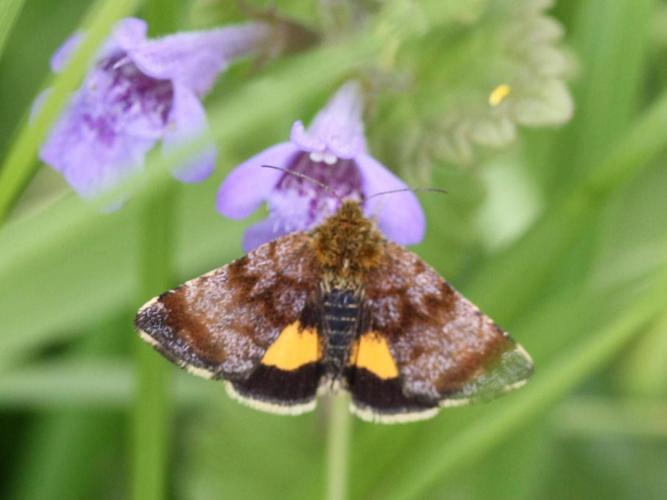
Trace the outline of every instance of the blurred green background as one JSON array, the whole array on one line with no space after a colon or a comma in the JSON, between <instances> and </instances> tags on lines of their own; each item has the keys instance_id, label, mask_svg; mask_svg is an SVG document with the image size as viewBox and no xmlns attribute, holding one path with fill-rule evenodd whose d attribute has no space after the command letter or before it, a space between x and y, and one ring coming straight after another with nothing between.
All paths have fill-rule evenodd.
<instances>
[{"instance_id":1,"label":"blurred green background","mask_svg":"<svg viewBox=\"0 0 667 500\"><path fill-rule=\"evenodd\" d=\"M349 468L351 498L531 499L536 498L659 499L667 494L667 2L655 0L562 0L392 1L290 1L273 3L279 13L324 34L321 44L257 67L247 60L229 69L206 101L221 153L215 175L203 184L183 187L160 178L142 185L123 211L104 216L74 197L58 174L35 161L40 135L24 123L36 93L46 85L50 54L91 13L100 17L100 36L118 17L133 13L157 20L162 3L180 28L201 28L244 18L238 3L216 0L147 3L26 0L0 3L0 183L16 170L31 181L0 186L3 196L21 194L0 232L0 499L30 499L147 498L195 499L320 498L325 490L324 459L327 419L324 411L292 418L261 414L229 400L221 385L187 375L141 346L132 328L133 313L151 295L241 256L240 238L249 221L228 222L214 211L214 194L225 173L244 158L286 137L294 119L310 119L343 80L358 76L374 84L367 111L367 132L372 153L415 185L445 187L449 195L422 195L428 218L428 236L415 250L514 336L534 357L537 373L526 387L489 404L443 411L431 421L393 427L353 422ZM136 476L141 461L166 465L157 485ZM500 83L513 89L501 105L490 106L487 95ZM131 428L149 429L142 452ZM143 383L136 385L137 364L143 367Z\"/></svg>"}]
</instances>

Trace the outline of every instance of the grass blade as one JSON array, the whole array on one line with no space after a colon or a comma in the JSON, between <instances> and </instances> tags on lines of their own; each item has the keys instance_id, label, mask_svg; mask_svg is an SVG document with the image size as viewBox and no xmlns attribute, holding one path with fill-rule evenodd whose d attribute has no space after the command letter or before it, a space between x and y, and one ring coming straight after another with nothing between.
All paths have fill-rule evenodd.
<instances>
[{"instance_id":1,"label":"grass blade","mask_svg":"<svg viewBox=\"0 0 667 500\"><path fill-rule=\"evenodd\" d=\"M2 56L6 42L23 7L25 0L6 0L0 4L0 57Z\"/></svg>"}]
</instances>

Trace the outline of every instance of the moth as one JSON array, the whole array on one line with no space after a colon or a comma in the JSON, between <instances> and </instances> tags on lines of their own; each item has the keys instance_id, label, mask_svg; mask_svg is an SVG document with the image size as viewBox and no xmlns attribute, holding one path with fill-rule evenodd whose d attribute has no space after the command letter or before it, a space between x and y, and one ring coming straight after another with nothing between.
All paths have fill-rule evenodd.
<instances>
[{"instance_id":1,"label":"moth","mask_svg":"<svg viewBox=\"0 0 667 500\"><path fill-rule=\"evenodd\" d=\"M191 373L209 379L224 380L230 396L257 409L282 414L300 414L314 409L319 392L345 390L351 394L351 411L364 420L384 423L403 422L433 417L439 409L491 398L524 385L534 366L526 351L415 254L384 238L372 220L364 216L358 201L344 200L337 212L312 231L292 233L263 245L238 260L188 282L149 301L139 311L134 322L142 338L167 358Z\"/></svg>"}]
</instances>

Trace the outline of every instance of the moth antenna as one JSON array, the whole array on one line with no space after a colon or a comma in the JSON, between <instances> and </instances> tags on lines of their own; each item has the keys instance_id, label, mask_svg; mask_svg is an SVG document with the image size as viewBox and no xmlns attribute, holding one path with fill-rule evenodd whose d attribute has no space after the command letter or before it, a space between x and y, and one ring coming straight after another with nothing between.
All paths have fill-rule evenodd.
<instances>
[{"instance_id":1,"label":"moth antenna","mask_svg":"<svg viewBox=\"0 0 667 500\"><path fill-rule=\"evenodd\" d=\"M404 192L435 192L443 194L447 194L448 192L447 190L440 188L412 188L406 187L408 188L403 188L399 189L380 192L367 197L366 200L370 200L370 199L384 195L397 193Z\"/></svg>"},{"instance_id":2,"label":"moth antenna","mask_svg":"<svg viewBox=\"0 0 667 500\"><path fill-rule=\"evenodd\" d=\"M262 168L267 168L281 171L285 173L308 181L324 189L328 193L338 199L341 203L345 200L329 186L314 178L300 172L291 171L285 168L271 165L261 165Z\"/></svg>"}]
</instances>

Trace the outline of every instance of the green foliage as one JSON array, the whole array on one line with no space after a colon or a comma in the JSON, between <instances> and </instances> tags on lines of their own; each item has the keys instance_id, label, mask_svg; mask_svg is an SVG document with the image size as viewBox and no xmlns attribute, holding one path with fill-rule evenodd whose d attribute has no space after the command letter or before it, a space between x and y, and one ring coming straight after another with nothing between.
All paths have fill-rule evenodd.
<instances>
[{"instance_id":1,"label":"green foliage","mask_svg":"<svg viewBox=\"0 0 667 500\"><path fill-rule=\"evenodd\" d=\"M444 28L430 31L424 37L409 44L398 55L398 65L412 70L411 92L403 94L414 117L405 124L403 109L394 102L390 111L399 110L399 116L388 118L397 122L395 132L411 132L414 140L401 142L395 145L403 151L402 161L429 171L434 159L465 165L475 161L475 147L500 148L515 141L518 126L560 125L571 117L573 104L564 80L571 71L572 64L569 57L561 48L563 29L557 21L543 12L546 3L542 0L509 1L481 2L485 8L471 8L467 16L455 19Z\"/></svg>"},{"instance_id":2,"label":"green foliage","mask_svg":"<svg viewBox=\"0 0 667 500\"><path fill-rule=\"evenodd\" d=\"M542 0L505 0L397 2L278 2L279 11L326 33L332 41L257 68L241 65L228 72L206 103L214 134L222 153L215 176L201 185L174 188L166 173L187 150L168 159L150 158L148 173L130 181L135 196L123 210L107 216L69 194L61 179L35 161L39 143L114 20L131 12L135 2L36 2L10 2L0 10L0 158L0 211L11 215L0 231L0 439L3 443L0 497L14 499L126 498L131 488L130 414L149 426L152 418L165 420L144 445L151 450L136 459L166 462L166 480L138 485L154 496L163 486L172 498L204 500L216 498L320 498L323 494L326 421L322 412L291 418L261 414L227 399L220 385L191 377L155 357L141 360L145 369L169 370L162 395L138 411L137 396L155 396L151 384L137 384L131 316L146 296L225 263L241 254L240 238L250 221L228 221L214 211L215 192L226 171L250 154L286 137L293 119L308 119L340 81L358 74L377 97L369 103L367 129L373 153L416 185L444 187L450 194L424 193L429 233L417 251L520 341L535 358L536 374L525 388L490 404L444 411L432 421L389 427L353 422L349 469L351 498L658 498L665 492L667 389L667 196L666 145L667 101L664 34L665 5L652 0L563 0L550 11ZM65 72L52 80L56 90L31 127L23 120L47 73L48 57L65 36L76 29L86 7L89 42ZM186 25L201 26L243 19L243 8L199 0L182 4ZM488 93L517 73L524 78L498 107L488 107ZM357 8L366 12L363 21L332 37L334 26ZM530 126L561 123L571 114L569 91L575 108L572 120L557 129L526 130ZM519 113L511 98L533 100L528 115ZM454 135L466 140L451 148ZM145 12L156 13L157 0ZM30 41L39 32L44 42Z\"/></svg>"},{"instance_id":3,"label":"green foliage","mask_svg":"<svg viewBox=\"0 0 667 500\"><path fill-rule=\"evenodd\" d=\"M23 6L23 0L14 0L3 3L0 7L0 56L5 48L5 44L11 32L15 22Z\"/></svg>"}]
</instances>

